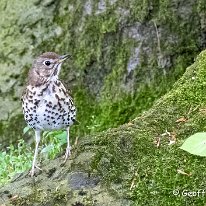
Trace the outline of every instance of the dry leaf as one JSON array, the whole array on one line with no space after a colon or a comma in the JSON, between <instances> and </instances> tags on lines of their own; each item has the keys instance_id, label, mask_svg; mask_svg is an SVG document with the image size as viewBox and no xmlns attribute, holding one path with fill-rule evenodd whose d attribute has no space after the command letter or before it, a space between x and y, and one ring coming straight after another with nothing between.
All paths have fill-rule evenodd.
<instances>
[{"instance_id":1,"label":"dry leaf","mask_svg":"<svg viewBox=\"0 0 206 206\"><path fill-rule=\"evenodd\" d=\"M15 195L11 197L10 200L14 200L18 198L20 196L17 195Z\"/></svg>"},{"instance_id":2,"label":"dry leaf","mask_svg":"<svg viewBox=\"0 0 206 206\"><path fill-rule=\"evenodd\" d=\"M166 132L160 135L163 136L168 136L166 135L170 136L171 135L169 131L168 133L167 129Z\"/></svg>"},{"instance_id":3,"label":"dry leaf","mask_svg":"<svg viewBox=\"0 0 206 206\"><path fill-rule=\"evenodd\" d=\"M155 141L156 147L159 148L160 147L160 143L161 139L160 137L157 137Z\"/></svg>"},{"instance_id":4,"label":"dry leaf","mask_svg":"<svg viewBox=\"0 0 206 206\"><path fill-rule=\"evenodd\" d=\"M79 136L77 136L75 140L74 146L75 144L75 147L78 143Z\"/></svg>"},{"instance_id":5,"label":"dry leaf","mask_svg":"<svg viewBox=\"0 0 206 206\"><path fill-rule=\"evenodd\" d=\"M132 190L134 186L135 181L135 177L132 181L130 188L130 190Z\"/></svg>"},{"instance_id":6,"label":"dry leaf","mask_svg":"<svg viewBox=\"0 0 206 206\"><path fill-rule=\"evenodd\" d=\"M179 174L188 175L186 176L191 176L192 174L191 173L187 173L179 169L177 169L177 171Z\"/></svg>"},{"instance_id":7,"label":"dry leaf","mask_svg":"<svg viewBox=\"0 0 206 206\"><path fill-rule=\"evenodd\" d=\"M176 133L175 132L171 132L169 138L169 144L167 145L171 145L176 143Z\"/></svg>"},{"instance_id":8,"label":"dry leaf","mask_svg":"<svg viewBox=\"0 0 206 206\"><path fill-rule=\"evenodd\" d=\"M135 125L131 122L128 122L127 124L128 126L132 126Z\"/></svg>"},{"instance_id":9,"label":"dry leaf","mask_svg":"<svg viewBox=\"0 0 206 206\"><path fill-rule=\"evenodd\" d=\"M177 121L176 119L176 123L182 123L183 121L183 123L187 121L188 120L184 117L179 118Z\"/></svg>"},{"instance_id":10,"label":"dry leaf","mask_svg":"<svg viewBox=\"0 0 206 206\"><path fill-rule=\"evenodd\" d=\"M135 186L135 181L138 175L137 171L136 173L135 171L134 177L131 184L130 189L131 191Z\"/></svg>"},{"instance_id":11,"label":"dry leaf","mask_svg":"<svg viewBox=\"0 0 206 206\"><path fill-rule=\"evenodd\" d=\"M169 139L169 144L168 142L169 145L177 143L176 142L176 133L174 132L168 132L166 129L165 133L161 134L161 137L165 137ZM155 142L155 143L157 146L158 148L160 145L160 139L157 138Z\"/></svg>"},{"instance_id":12,"label":"dry leaf","mask_svg":"<svg viewBox=\"0 0 206 206\"><path fill-rule=\"evenodd\" d=\"M199 109L200 112L205 115L206 113L206 108L202 108L204 109Z\"/></svg>"}]
</instances>

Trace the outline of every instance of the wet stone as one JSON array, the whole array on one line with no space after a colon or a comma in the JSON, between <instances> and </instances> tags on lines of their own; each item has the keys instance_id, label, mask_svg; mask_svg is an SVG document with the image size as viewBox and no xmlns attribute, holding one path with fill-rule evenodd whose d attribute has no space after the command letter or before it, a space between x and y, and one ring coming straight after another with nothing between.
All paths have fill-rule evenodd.
<instances>
[{"instance_id":1,"label":"wet stone","mask_svg":"<svg viewBox=\"0 0 206 206\"><path fill-rule=\"evenodd\" d=\"M68 178L69 188L76 190L82 189L85 188L93 188L97 186L100 181L100 178L96 176L89 175L88 173L80 172L73 172L75 173L71 173Z\"/></svg>"}]
</instances>

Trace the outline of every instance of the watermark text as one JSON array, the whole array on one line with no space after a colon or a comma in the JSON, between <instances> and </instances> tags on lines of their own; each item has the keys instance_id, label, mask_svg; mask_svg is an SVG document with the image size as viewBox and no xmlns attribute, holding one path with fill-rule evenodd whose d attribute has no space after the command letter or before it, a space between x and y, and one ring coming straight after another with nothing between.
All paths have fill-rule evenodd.
<instances>
[{"instance_id":1,"label":"watermark text","mask_svg":"<svg viewBox=\"0 0 206 206\"><path fill-rule=\"evenodd\" d=\"M173 195L176 196L191 197L201 197L206 196L206 190L202 189L200 189L192 191L186 189L184 190L174 189L173 191Z\"/></svg>"}]
</instances>

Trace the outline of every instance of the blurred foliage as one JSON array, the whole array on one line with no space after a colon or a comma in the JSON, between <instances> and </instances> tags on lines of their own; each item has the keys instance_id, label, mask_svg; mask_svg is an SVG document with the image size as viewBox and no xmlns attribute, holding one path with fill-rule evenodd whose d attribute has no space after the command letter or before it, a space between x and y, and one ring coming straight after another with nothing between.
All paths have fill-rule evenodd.
<instances>
[{"instance_id":1,"label":"blurred foliage","mask_svg":"<svg viewBox=\"0 0 206 206\"><path fill-rule=\"evenodd\" d=\"M34 147L32 147L22 139L17 141L19 143L15 146L11 144L10 146L6 148L6 151L0 152L0 160L1 164L0 171L0 184L4 183L11 179L15 174L24 172L24 171L29 169L31 168L34 152ZM47 132L42 132L42 136L39 148L39 153L37 158L37 162L40 162L44 160L53 159L55 158L57 154L61 154L67 143L67 136L66 131L63 131L59 130L61 131ZM34 135L34 133L29 127L25 127L23 133L25 134L28 132Z\"/></svg>"},{"instance_id":2,"label":"blurred foliage","mask_svg":"<svg viewBox=\"0 0 206 206\"><path fill-rule=\"evenodd\" d=\"M0 160L1 164L0 169L0 182L1 184L6 182L7 181L17 173L20 173L26 170L31 167L31 163L32 159L33 156L31 147L27 145L24 141L25 140L18 140L17 148L12 145L6 148L6 151L0 152Z\"/></svg>"}]
</instances>

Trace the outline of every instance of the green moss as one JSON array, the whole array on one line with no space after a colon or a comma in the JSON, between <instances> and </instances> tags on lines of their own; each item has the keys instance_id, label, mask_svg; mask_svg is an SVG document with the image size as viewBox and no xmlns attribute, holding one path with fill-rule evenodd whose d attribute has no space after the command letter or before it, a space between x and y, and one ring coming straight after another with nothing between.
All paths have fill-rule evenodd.
<instances>
[{"instance_id":1,"label":"green moss","mask_svg":"<svg viewBox=\"0 0 206 206\"><path fill-rule=\"evenodd\" d=\"M195 63L189 67L183 77L174 85L173 89L164 96L149 110L130 123L122 126L116 129L113 129L98 135L96 138L96 145L104 145L104 149L100 149L93 162L93 169L97 170L103 177L105 182L111 186L111 182L123 185L127 191L125 195L133 199L136 205L152 205L156 204L163 205L181 205L185 204L192 205L200 205L205 203L205 199L204 195L194 198L183 196L190 191L196 192L201 189L204 190L206 182L205 181L206 176L205 167L206 159L201 157L191 155L179 149L179 147L188 136L197 132L204 131L206 123L205 111L206 103L205 91L206 61L206 51L204 51L198 57ZM175 145L168 145L170 138L169 134L161 135L167 131L171 133L176 140ZM175 122L181 117L185 117L187 122ZM155 141L160 137L160 147L157 148ZM179 191L179 196L172 195L175 189ZM186 172L188 175L179 173L178 171Z\"/></svg>"},{"instance_id":2,"label":"green moss","mask_svg":"<svg viewBox=\"0 0 206 206\"><path fill-rule=\"evenodd\" d=\"M4 135L1 135L2 140L1 141L2 145L13 143L14 143L14 141L20 138L20 134L24 133L23 132L23 127L24 129L25 125L24 119L22 114L18 114L20 115L16 115L12 117L11 116L9 123L7 122L1 122L0 125L0 133ZM10 142L7 141L9 140ZM12 137L14 138L11 138Z\"/></svg>"},{"instance_id":3,"label":"green moss","mask_svg":"<svg viewBox=\"0 0 206 206\"><path fill-rule=\"evenodd\" d=\"M76 125L73 126L72 132L75 136L79 136L87 134L93 132L95 127L95 114L98 113L98 107L94 97L91 95L89 95L88 91L82 87L80 88L76 88L75 92L74 93L74 99L75 99L78 112L77 113L77 119L80 123Z\"/></svg>"}]
</instances>

